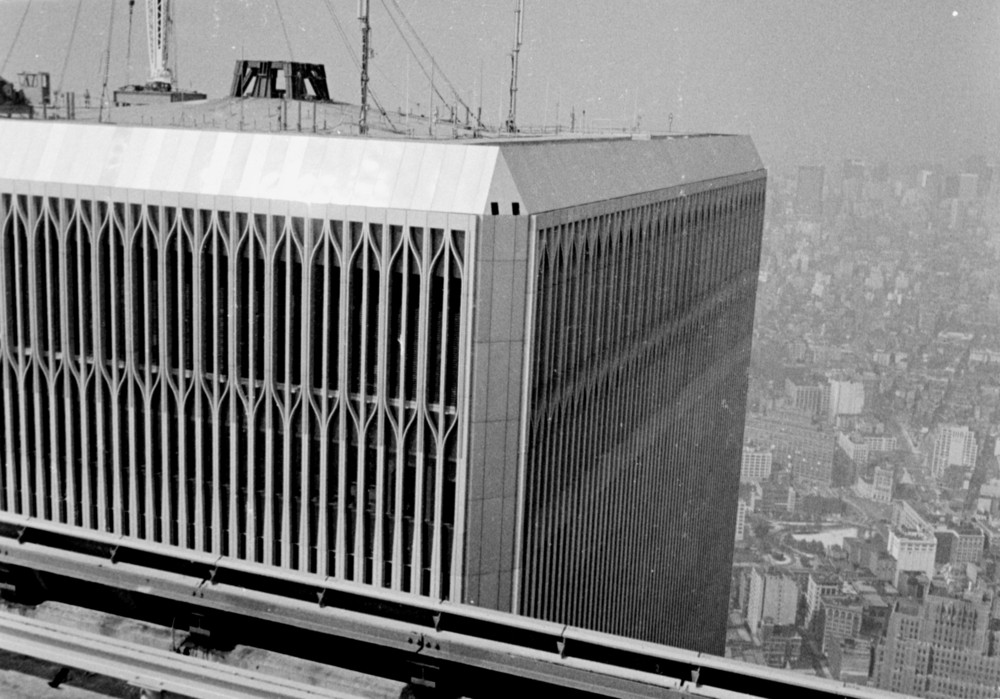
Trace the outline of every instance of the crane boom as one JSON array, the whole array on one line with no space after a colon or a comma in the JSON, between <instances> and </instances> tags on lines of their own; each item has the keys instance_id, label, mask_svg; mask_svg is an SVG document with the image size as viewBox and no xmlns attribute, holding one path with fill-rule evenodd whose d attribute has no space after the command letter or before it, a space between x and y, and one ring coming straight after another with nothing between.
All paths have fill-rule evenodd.
<instances>
[{"instance_id":1,"label":"crane boom","mask_svg":"<svg viewBox=\"0 0 1000 699\"><path fill-rule=\"evenodd\" d=\"M170 20L170 0L146 0L147 31L150 72L150 83L159 85L164 89L169 90L173 83L173 75L168 66L168 40Z\"/></svg>"}]
</instances>

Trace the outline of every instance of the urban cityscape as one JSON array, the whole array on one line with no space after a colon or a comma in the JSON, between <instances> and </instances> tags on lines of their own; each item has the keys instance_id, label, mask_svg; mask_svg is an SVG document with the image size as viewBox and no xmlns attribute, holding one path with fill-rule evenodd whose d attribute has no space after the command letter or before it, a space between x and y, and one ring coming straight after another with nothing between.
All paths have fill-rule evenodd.
<instances>
[{"instance_id":1,"label":"urban cityscape","mask_svg":"<svg viewBox=\"0 0 1000 699\"><path fill-rule=\"evenodd\" d=\"M907 167L850 158L833 167L805 165L790 173L770 172L742 462L727 648L730 657L921 697L993 697L1000 679L1000 478L997 422L1000 412L1000 170L984 156L972 156L952 168L930 163Z\"/></svg>"}]
</instances>

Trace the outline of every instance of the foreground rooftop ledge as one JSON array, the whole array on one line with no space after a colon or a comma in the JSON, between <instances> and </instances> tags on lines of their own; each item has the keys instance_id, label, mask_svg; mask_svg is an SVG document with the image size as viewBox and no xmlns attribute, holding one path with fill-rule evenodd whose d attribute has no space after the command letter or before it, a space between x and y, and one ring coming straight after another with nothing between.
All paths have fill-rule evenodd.
<instances>
[{"instance_id":1,"label":"foreground rooftop ledge","mask_svg":"<svg viewBox=\"0 0 1000 699\"><path fill-rule=\"evenodd\" d=\"M412 650L424 663L442 662L535 680L541 685L568 687L600 695L638 698L672 696L671 690L683 690L694 696L774 697L790 691L793 696L811 698L891 699L903 696L888 691L743 662L727 658L485 609L329 579L322 580L290 570L260 570L223 557L191 551L179 552L112 534L88 532L85 538L72 528L39 520L0 516L0 556L9 577L12 566L54 576L104 585L167 602L182 602L192 609L225 612L392 649Z\"/></svg>"},{"instance_id":2,"label":"foreground rooftop ledge","mask_svg":"<svg viewBox=\"0 0 1000 699\"><path fill-rule=\"evenodd\" d=\"M765 174L756 150L749 136L663 134L641 140L627 136L563 136L477 140L429 140L286 133L263 133L57 121L1 120L0 129L0 182L5 190L26 191L30 184L44 185L45 193L58 196L55 185L291 202L312 205L347 206L490 216L495 202L499 212L526 215L740 176L755 179Z\"/></svg>"}]
</instances>

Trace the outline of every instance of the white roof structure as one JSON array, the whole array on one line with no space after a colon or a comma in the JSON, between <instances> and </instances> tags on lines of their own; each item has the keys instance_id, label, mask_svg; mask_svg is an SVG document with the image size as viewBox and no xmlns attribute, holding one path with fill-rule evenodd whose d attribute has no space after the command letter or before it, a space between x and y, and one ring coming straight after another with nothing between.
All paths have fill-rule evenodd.
<instances>
[{"instance_id":1,"label":"white roof structure","mask_svg":"<svg viewBox=\"0 0 1000 699\"><path fill-rule=\"evenodd\" d=\"M489 213L490 202L520 202L521 214L532 214L758 170L763 167L749 136L672 136L641 139L584 137L573 138L443 141L322 136L309 134L239 132L9 119L0 122L0 181L10 181L289 201L303 203L478 215Z\"/></svg>"}]
</instances>

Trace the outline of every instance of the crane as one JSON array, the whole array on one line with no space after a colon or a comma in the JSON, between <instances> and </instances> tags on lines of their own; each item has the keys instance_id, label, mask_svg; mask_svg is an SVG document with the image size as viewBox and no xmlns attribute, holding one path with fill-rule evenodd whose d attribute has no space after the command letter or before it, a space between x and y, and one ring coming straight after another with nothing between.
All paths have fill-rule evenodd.
<instances>
[{"instance_id":1,"label":"crane","mask_svg":"<svg viewBox=\"0 0 1000 699\"><path fill-rule=\"evenodd\" d=\"M148 52L150 72L149 88L165 91L170 91L173 86L173 75L168 65L168 43L171 20L170 15L170 8L171 0L146 0L146 9Z\"/></svg>"},{"instance_id":2,"label":"crane","mask_svg":"<svg viewBox=\"0 0 1000 699\"><path fill-rule=\"evenodd\" d=\"M178 102L205 99L205 95L198 92L176 89L174 74L169 66L169 46L172 29L171 0L146 0L146 21L149 68L149 77L145 84L127 85L115 91L115 106L122 106L148 104L163 102ZM129 24L131 37L131 19L136 0L129 0Z\"/></svg>"}]
</instances>

